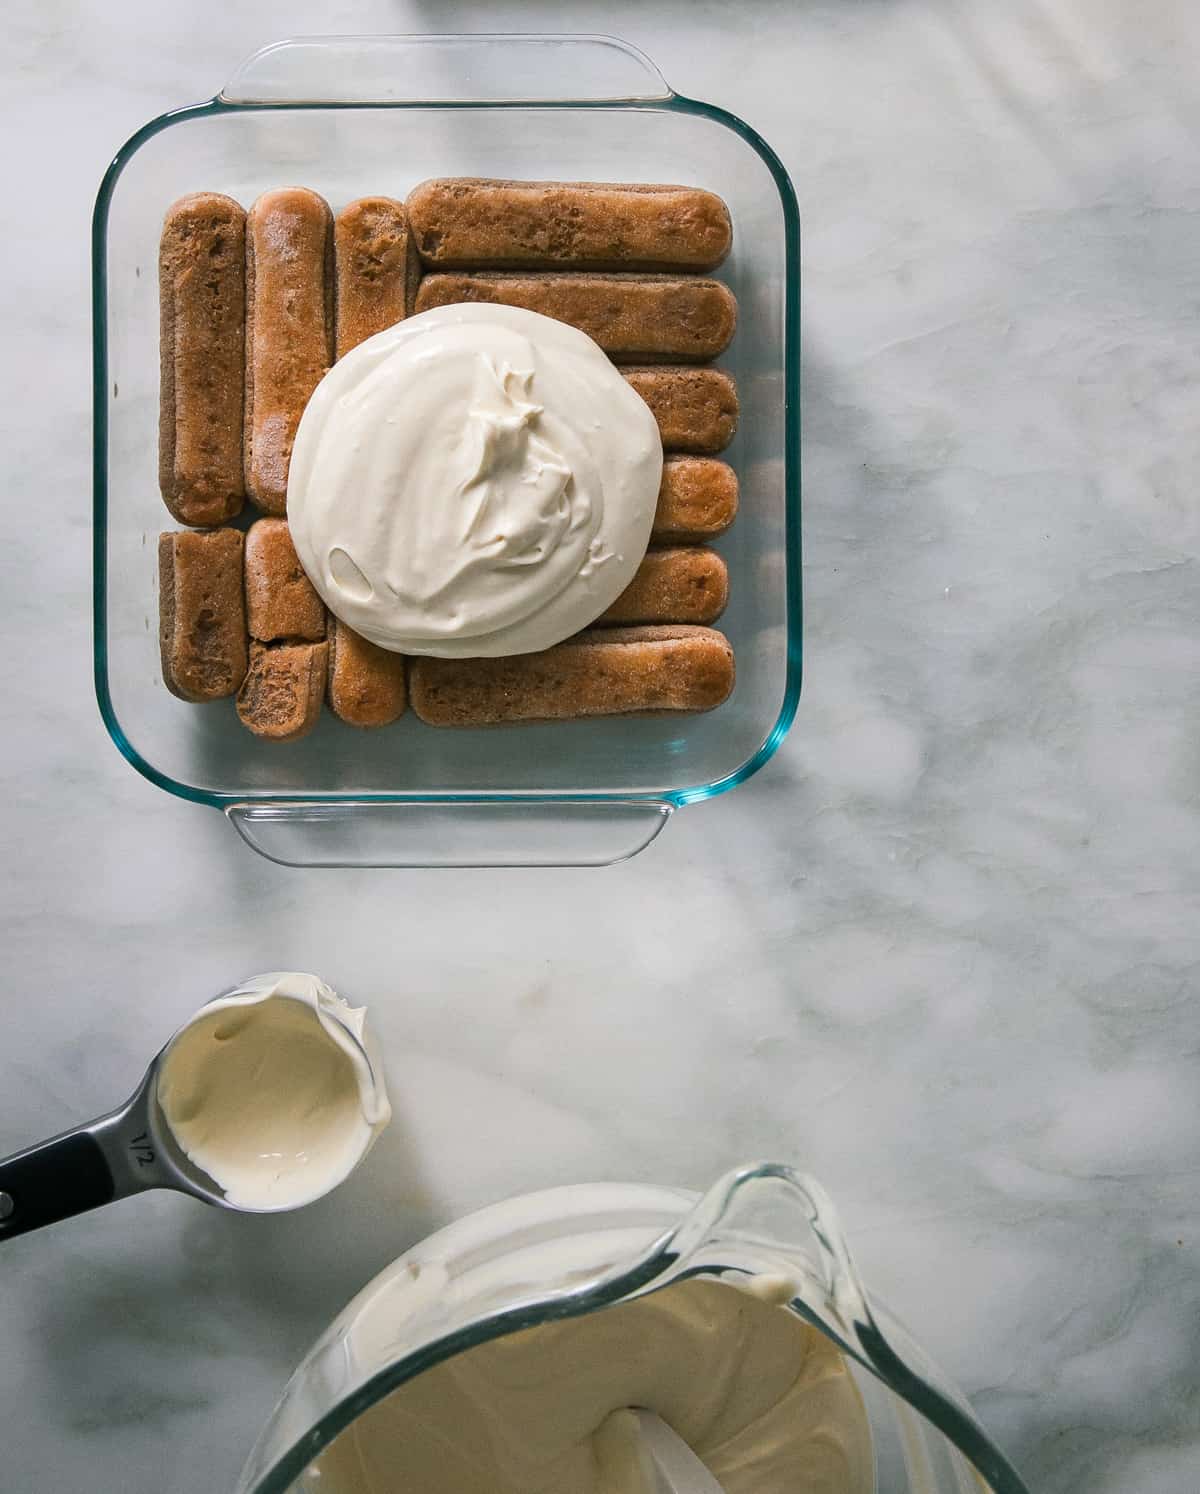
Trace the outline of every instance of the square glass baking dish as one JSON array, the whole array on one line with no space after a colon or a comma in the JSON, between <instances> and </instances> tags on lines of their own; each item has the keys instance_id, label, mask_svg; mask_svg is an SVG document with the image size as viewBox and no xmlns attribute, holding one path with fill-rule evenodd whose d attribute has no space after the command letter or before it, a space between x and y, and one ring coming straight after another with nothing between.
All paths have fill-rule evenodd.
<instances>
[{"instance_id":1,"label":"square glass baking dish","mask_svg":"<svg viewBox=\"0 0 1200 1494\"><path fill-rule=\"evenodd\" d=\"M780 161L752 129L725 111L675 95L645 55L612 38L547 36L313 38L278 43L248 59L217 98L150 121L122 147L101 184L93 218L95 682L100 709L115 744L142 774L174 794L221 808L255 849L286 864L358 865L602 864L646 846L676 808L735 787L769 759L793 719L801 681L799 398L799 225L794 193ZM737 437L725 454L741 480L740 516L718 545L730 568L730 606L718 626L730 636L738 663L735 693L718 711L694 717L561 723L467 731L426 728L409 713L393 727L364 733L325 715L313 736L287 747L264 744L242 729L228 701L200 708L176 700L162 684L157 649L156 535L173 524L157 491L158 324L157 245L165 208L186 191L217 189L248 205L267 187L300 183L321 192L335 208L368 192L403 197L417 181L439 175L680 182L710 188L728 202L734 225L734 249L719 273L739 298L739 330L721 364L736 377L742 409Z\"/></svg>"}]
</instances>

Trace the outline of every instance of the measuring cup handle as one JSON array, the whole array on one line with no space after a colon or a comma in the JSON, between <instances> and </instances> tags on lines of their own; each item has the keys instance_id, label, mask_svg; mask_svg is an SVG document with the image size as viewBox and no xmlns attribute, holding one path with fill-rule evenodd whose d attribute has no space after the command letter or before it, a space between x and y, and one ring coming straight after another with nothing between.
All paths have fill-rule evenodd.
<instances>
[{"instance_id":1,"label":"measuring cup handle","mask_svg":"<svg viewBox=\"0 0 1200 1494\"><path fill-rule=\"evenodd\" d=\"M105 1204L114 1198L116 1191L112 1172L97 1139L84 1128L47 1140L0 1161L0 1242Z\"/></svg>"}]
</instances>

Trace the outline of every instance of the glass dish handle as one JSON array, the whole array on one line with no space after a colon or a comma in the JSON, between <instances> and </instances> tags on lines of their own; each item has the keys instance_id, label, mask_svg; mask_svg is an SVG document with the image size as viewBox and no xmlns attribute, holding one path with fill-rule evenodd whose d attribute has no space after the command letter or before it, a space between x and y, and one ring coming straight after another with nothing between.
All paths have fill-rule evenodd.
<instances>
[{"instance_id":1,"label":"glass dish handle","mask_svg":"<svg viewBox=\"0 0 1200 1494\"><path fill-rule=\"evenodd\" d=\"M659 801L607 801L567 800L547 802L467 800L454 803L356 801L335 803L285 802L233 804L224 811L244 841L258 853L278 864L301 867L386 868L537 866L602 866L630 858L652 842L669 819L673 805Z\"/></svg>"},{"instance_id":2,"label":"glass dish handle","mask_svg":"<svg viewBox=\"0 0 1200 1494\"><path fill-rule=\"evenodd\" d=\"M630 44L607 36L520 35L477 35L461 36L366 36L298 38L269 45L251 56L237 69L218 98L230 105L309 104L400 105L482 103L628 102L669 99L673 93L651 60Z\"/></svg>"}]
</instances>

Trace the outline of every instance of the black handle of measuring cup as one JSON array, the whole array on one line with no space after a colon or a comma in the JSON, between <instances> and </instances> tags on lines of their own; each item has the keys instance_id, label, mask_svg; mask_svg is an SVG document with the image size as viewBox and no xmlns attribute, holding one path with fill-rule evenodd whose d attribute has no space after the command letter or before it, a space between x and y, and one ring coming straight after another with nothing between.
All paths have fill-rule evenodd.
<instances>
[{"instance_id":1,"label":"black handle of measuring cup","mask_svg":"<svg viewBox=\"0 0 1200 1494\"><path fill-rule=\"evenodd\" d=\"M35 1145L0 1162L0 1242L111 1202L115 1195L114 1177L99 1143L88 1131L70 1132Z\"/></svg>"}]
</instances>

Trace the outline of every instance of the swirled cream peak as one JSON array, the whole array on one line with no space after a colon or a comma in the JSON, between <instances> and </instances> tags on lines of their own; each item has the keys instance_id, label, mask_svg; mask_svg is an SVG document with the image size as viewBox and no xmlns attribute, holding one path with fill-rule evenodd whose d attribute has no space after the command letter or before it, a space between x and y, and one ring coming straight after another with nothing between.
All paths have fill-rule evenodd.
<instances>
[{"instance_id":1,"label":"swirled cream peak","mask_svg":"<svg viewBox=\"0 0 1200 1494\"><path fill-rule=\"evenodd\" d=\"M314 392L300 423L289 469L288 518L300 561L331 611L365 637L397 652L453 657L508 655L546 648L593 622L626 588L647 548L661 476L662 444L651 412L591 339L572 327L520 308L460 303L423 312L364 341L333 366Z\"/></svg>"}]
</instances>

